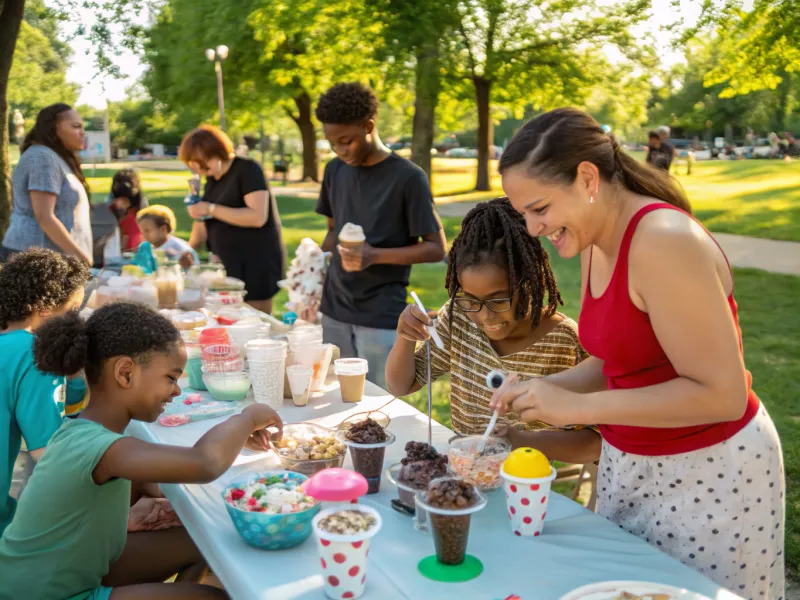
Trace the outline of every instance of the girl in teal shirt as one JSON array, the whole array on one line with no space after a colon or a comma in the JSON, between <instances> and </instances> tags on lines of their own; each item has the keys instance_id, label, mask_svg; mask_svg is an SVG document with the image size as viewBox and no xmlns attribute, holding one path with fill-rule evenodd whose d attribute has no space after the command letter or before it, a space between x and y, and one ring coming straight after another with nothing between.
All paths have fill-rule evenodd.
<instances>
[{"instance_id":1,"label":"girl in teal shirt","mask_svg":"<svg viewBox=\"0 0 800 600\"><path fill-rule=\"evenodd\" d=\"M119 302L103 306L85 321L75 312L50 320L37 330L33 351L38 369L63 377L84 369L91 400L78 418L66 421L52 439L20 499L17 514L0 541L0 579L5 597L41 600L131 600L135 598L200 600L228 598L222 590L194 583L203 575L204 561L184 529L126 533L129 507L139 498L143 487L130 482L179 483L204 483L213 481L229 468L245 444L257 450L266 450L266 427L283 425L275 412L265 405L255 404L209 430L193 447L178 447L145 442L123 434L132 419L153 423L180 391L177 383L187 360L181 336L169 320L141 304ZM161 583L178 572L176 583Z\"/></svg>"},{"instance_id":2,"label":"girl in teal shirt","mask_svg":"<svg viewBox=\"0 0 800 600\"><path fill-rule=\"evenodd\" d=\"M0 271L0 535L12 518L17 504L9 494L15 462L19 454L23 438L32 458L36 461L40 459L49 440L62 424L65 406L69 401L65 377L42 373L34 364L33 345L35 330L50 318L81 305L84 295L84 288L90 277L88 266L79 259L50 250L36 248L12 255Z\"/></svg>"}]
</instances>

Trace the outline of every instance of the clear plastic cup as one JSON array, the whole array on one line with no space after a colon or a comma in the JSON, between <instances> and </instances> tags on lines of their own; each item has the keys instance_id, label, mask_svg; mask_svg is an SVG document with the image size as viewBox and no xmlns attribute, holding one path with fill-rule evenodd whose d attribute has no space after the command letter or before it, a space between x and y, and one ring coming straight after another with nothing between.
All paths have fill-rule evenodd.
<instances>
[{"instance_id":1,"label":"clear plastic cup","mask_svg":"<svg viewBox=\"0 0 800 600\"><path fill-rule=\"evenodd\" d=\"M267 339L257 339L249 341L246 345L248 359L258 361L281 359L285 359L287 354L287 344L283 341Z\"/></svg>"},{"instance_id":2,"label":"clear plastic cup","mask_svg":"<svg viewBox=\"0 0 800 600\"><path fill-rule=\"evenodd\" d=\"M308 403L314 371L311 367L300 365L293 365L286 368L286 372L295 406L304 406Z\"/></svg>"},{"instance_id":3,"label":"clear plastic cup","mask_svg":"<svg viewBox=\"0 0 800 600\"><path fill-rule=\"evenodd\" d=\"M212 345L204 346L202 349L202 359L204 363L221 362L236 359L241 357L241 352L239 347L234 344L214 344Z\"/></svg>"},{"instance_id":4,"label":"clear plastic cup","mask_svg":"<svg viewBox=\"0 0 800 600\"><path fill-rule=\"evenodd\" d=\"M358 402L362 400L368 367L368 361L364 359L354 358L345 358L334 361L334 369L339 381L341 397L344 402Z\"/></svg>"},{"instance_id":5,"label":"clear plastic cup","mask_svg":"<svg viewBox=\"0 0 800 600\"><path fill-rule=\"evenodd\" d=\"M270 339L271 331L271 324L262 322L260 327L256 330L256 339Z\"/></svg>"},{"instance_id":6,"label":"clear plastic cup","mask_svg":"<svg viewBox=\"0 0 800 600\"><path fill-rule=\"evenodd\" d=\"M368 494L379 493L386 448L394 442L396 438L393 433L386 431L387 439L383 442L369 444L350 441L347 437L349 430L339 430L336 434L337 440L349 447L354 470L364 476L368 483Z\"/></svg>"},{"instance_id":7,"label":"clear plastic cup","mask_svg":"<svg viewBox=\"0 0 800 600\"><path fill-rule=\"evenodd\" d=\"M503 479L509 518L514 535L521 537L537 537L541 535L544 525L551 485L557 474L554 468L549 476L538 478L526 478L511 476L501 469L501 475Z\"/></svg>"},{"instance_id":8,"label":"clear plastic cup","mask_svg":"<svg viewBox=\"0 0 800 600\"><path fill-rule=\"evenodd\" d=\"M252 340L256 339L258 330L262 325L261 320L251 319L244 319L226 327L233 343L243 349L242 355L246 357L246 344Z\"/></svg>"},{"instance_id":9,"label":"clear plastic cup","mask_svg":"<svg viewBox=\"0 0 800 600\"><path fill-rule=\"evenodd\" d=\"M450 438L448 453L449 463L452 471L469 483L476 485L482 490L491 490L500 487L502 483L500 472L503 463L511 451L511 444L503 438L492 436L488 438L483 454L478 453L477 448L482 436L477 434L472 436Z\"/></svg>"},{"instance_id":10,"label":"clear plastic cup","mask_svg":"<svg viewBox=\"0 0 800 600\"><path fill-rule=\"evenodd\" d=\"M357 598L364 594L369 551L371 539L378 533L382 525L382 519L376 510L360 504L351 504L344 507L337 507L321 511L311 522L316 537L322 571L325 595L333 600L343 600ZM320 523L327 517L342 511L357 511L369 514L375 519L375 523L369 530L350 535L330 533L320 528Z\"/></svg>"}]
</instances>

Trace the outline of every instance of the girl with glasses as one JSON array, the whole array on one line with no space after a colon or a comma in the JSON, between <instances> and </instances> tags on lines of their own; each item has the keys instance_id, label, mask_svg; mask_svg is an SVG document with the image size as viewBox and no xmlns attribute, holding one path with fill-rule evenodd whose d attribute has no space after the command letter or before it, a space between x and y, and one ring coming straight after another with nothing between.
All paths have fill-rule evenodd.
<instances>
[{"instance_id":1,"label":"girl with glasses","mask_svg":"<svg viewBox=\"0 0 800 600\"><path fill-rule=\"evenodd\" d=\"M438 311L424 315L415 305L409 305L399 318L398 337L389 355L386 370L386 381L393 395L404 396L421 389L427 382L427 362L425 349L416 345L428 339L427 325L437 316L436 328L444 344L444 349L431 346L431 380L449 373L451 378L450 398L452 427L459 435L483 434L491 417L491 392L484 381L491 370L517 373L524 379L554 374L576 365L587 356L578 339L576 322L557 311L561 299L547 254L538 240L527 235L524 220L505 197L479 204L467 214L450 250L445 285L451 299ZM515 447L527 446L539 449L549 458L574 463L593 462L600 456L601 438L593 429L584 428L556 429L543 422L522 423L518 414L507 413L500 418L498 427Z\"/></svg>"}]
</instances>

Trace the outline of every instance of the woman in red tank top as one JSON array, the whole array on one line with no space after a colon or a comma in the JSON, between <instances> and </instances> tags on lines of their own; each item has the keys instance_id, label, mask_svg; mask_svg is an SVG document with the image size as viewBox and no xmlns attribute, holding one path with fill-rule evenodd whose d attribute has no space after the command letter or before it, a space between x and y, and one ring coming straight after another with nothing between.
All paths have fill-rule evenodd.
<instances>
[{"instance_id":1,"label":"woman in red tank top","mask_svg":"<svg viewBox=\"0 0 800 600\"><path fill-rule=\"evenodd\" d=\"M603 443L598 479L597 512L745 598L781 599L784 594L784 477L780 444L774 425L752 389L750 373L745 369L731 271L722 251L707 231L693 219L687 199L668 174L647 167L625 154L589 115L573 109L557 109L534 118L517 133L499 161L504 190L515 208L524 215L530 235L548 237L562 257L582 256L583 299L578 336L592 357L563 373L521 383L511 377L493 398L493 406L515 411L525 421L539 420L556 425L599 424Z\"/></svg>"}]
</instances>

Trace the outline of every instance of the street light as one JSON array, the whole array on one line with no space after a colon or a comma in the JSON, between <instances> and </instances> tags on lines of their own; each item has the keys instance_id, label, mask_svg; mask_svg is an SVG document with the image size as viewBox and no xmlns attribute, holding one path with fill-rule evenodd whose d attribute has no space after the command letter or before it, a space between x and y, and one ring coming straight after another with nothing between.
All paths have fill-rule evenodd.
<instances>
[{"instance_id":1,"label":"street light","mask_svg":"<svg viewBox=\"0 0 800 600\"><path fill-rule=\"evenodd\" d=\"M215 69L217 80L218 103L220 116L220 126L223 131L226 127L224 104L222 72L222 62L227 58L229 50L227 46L223 45L218 45L215 50L210 48L205 51L206 58L215 63Z\"/></svg>"}]
</instances>

